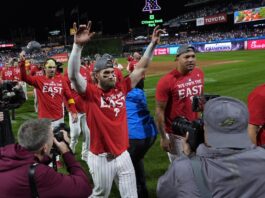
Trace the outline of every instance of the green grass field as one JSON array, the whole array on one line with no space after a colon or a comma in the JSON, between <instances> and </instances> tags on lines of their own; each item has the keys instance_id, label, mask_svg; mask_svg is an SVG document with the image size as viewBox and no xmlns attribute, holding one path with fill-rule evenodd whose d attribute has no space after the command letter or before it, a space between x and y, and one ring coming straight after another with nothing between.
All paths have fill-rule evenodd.
<instances>
[{"instance_id":1,"label":"green grass field","mask_svg":"<svg viewBox=\"0 0 265 198\"><path fill-rule=\"evenodd\" d=\"M244 101L245 103L247 100L247 96L254 87L265 82L265 60L264 51L238 51L236 52L227 52L205 53L197 54L197 60L208 60L229 61L238 60L238 62L202 68L205 74L205 93L222 95L235 97ZM159 142L159 136L154 146L150 149L145 158L145 166L147 181L150 197L156 197L156 187L158 178L165 172L169 164L169 161L165 152L160 149ZM15 133L22 122L28 119L37 117L36 113L34 113L33 102L32 96L30 96L28 101L20 108L16 110L16 120L12 121L13 125L13 130ZM155 102L155 88L158 81L162 75L156 75L158 76L147 77L145 83L145 89L147 96L149 108L152 114L154 114ZM153 61L157 61L161 62L166 61L171 61L175 58L172 56L161 56L159 57L154 57ZM81 137L77 149L77 157L81 162L88 173L87 165L80 159L81 145ZM119 197L119 193L114 186L110 197ZM126 63L125 59L119 58L120 63Z\"/></svg>"}]
</instances>

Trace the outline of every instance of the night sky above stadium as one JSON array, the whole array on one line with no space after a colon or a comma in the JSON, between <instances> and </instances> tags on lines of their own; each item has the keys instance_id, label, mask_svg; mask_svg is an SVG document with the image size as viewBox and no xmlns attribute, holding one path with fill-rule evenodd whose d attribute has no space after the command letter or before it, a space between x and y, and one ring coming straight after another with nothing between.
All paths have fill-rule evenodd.
<instances>
[{"instance_id":1,"label":"night sky above stadium","mask_svg":"<svg viewBox=\"0 0 265 198\"><path fill-rule=\"evenodd\" d=\"M66 27L68 30L74 21L77 21L77 14L74 8L78 7L79 21L81 23L91 20L93 24L92 29L97 32L102 30L103 34L109 34L124 33L128 32L129 28L132 28L141 26L141 20L146 20L150 16L148 12L142 12L147 0L95 0L92 5L92 0L81 1L65 1L57 0L29 1L23 0L25 1L5 1L6 6L2 7L0 14L1 19L0 20L0 39L7 38L11 34L23 27L34 28L35 34L40 35L52 30L61 29L63 25L63 18L60 11L64 10L64 16ZM157 18L163 18L164 21L176 17L178 14L183 12L183 4L184 0L157 0L157 3L163 10L153 12ZM56 13L60 16L56 17Z\"/></svg>"}]
</instances>

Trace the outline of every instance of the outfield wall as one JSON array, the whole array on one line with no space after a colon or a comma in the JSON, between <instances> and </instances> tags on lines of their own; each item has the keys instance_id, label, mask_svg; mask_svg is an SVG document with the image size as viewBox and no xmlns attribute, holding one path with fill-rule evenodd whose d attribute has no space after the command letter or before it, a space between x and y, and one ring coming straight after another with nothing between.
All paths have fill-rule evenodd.
<instances>
[{"instance_id":1,"label":"outfield wall","mask_svg":"<svg viewBox=\"0 0 265 198\"><path fill-rule=\"evenodd\" d=\"M196 49L199 52L216 52L227 51L248 50L260 50L265 49L265 37L254 37L252 38L245 39L243 38L239 39L223 40L211 42L209 42L191 43ZM154 54L155 55L165 55L176 54L176 53L178 49L179 45L173 44L169 45L160 45L155 49Z\"/></svg>"}]
</instances>

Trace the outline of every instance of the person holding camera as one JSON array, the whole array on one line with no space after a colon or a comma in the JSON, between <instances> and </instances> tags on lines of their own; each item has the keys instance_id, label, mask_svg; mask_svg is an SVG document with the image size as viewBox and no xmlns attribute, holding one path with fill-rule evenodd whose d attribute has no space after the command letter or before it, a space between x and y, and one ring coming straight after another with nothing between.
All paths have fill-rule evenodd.
<instances>
[{"instance_id":1,"label":"person holding camera","mask_svg":"<svg viewBox=\"0 0 265 198\"><path fill-rule=\"evenodd\" d=\"M202 197L206 198L215 197L225 197L229 198L242 197L264 197L265 193L265 179L264 174L265 154L265 150L252 144L248 136L247 127L248 129L248 120L249 116L247 106L241 101L234 98L221 96L210 100L206 102L203 114L204 126L204 143L200 144L196 151L196 154L191 155L188 141L190 132L188 131L183 142L184 152L182 156L174 161L164 175L159 178L157 188L157 194L158 198L168 198L185 197L189 198Z\"/></svg>"},{"instance_id":2,"label":"person holding camera","mask_svg":"<svg viewBox=\"0 0 265 198\"><path fill-rule=\"evenodd\" d=\"M88 126L90 127L91 137L90 151L88 157L88 163L94 184L92 197L108 197L110 193L113 181L118 181L118 187L122 197L137 197L136 181L134 168L128 150L128 128L127 124L125 99L128 92L140 81L150 62L155 48L160 39L160 34L166 32L155 26L152 36L151 42L147 48L141 60L139 61L134 70L129 76L120 82L116 82L116 79L112 60L107 57L100 57L95 63L93 71L93 76L96 83L87 83L79 72L80 70L80 59L83 46L90 40L94 33L90 32L91 26L91 21L86 25L80 25L78 30L74 22L75 33L73 48L69 59L68 70L69 78L77 91L83 96L87 104L86 113Z\"/></svg>"},{"instance_id":3,"label":"person holding camera","mask_svg":"<svg viewBox=\"0 0 265 198\"><path fill-rule=\"evenodd\" d=\"M170 163L181 153L182 149L181 140L181 136L173 135L172 126L173 120L177 117L185 117L187 120L192 121L197 120L199 116L198 112L193 112L192 107L192 100L194 96L198 96L202 95L203 91L204 83L204 75L202 71L196 66L196 61L195 48L190 45L183 45L178 48L176 58L176 69L173 70L160 79L157 85L156 92L156 117L158 130L161 135L160 146L161 144L162 149L168 152Z\"/></svg>"},{"instance_id":4,"label":"person holding camera","mask_svg":"<svg viewBox=\"0 0 265 198\"><path fill-rule=\"evenodd\" d=\"M72 197L86 198L91 194L92 190L91 186L85 173L78 161L77 162L66 143L69 139L65 131L61 131L63 132L64 141L58 141L53 135L53 131L50 120L45 119L34 119L24 122L20 127L18 133L18 144L10 144L0 149L0 187L1 197L8 197L12 198L19 197L49 197L74 198ZM50 155L53 143L62 155L68 171L70 175L64 175L55 171L54 169L48 166L50 159Z\"/></svg>"}]
</instances>

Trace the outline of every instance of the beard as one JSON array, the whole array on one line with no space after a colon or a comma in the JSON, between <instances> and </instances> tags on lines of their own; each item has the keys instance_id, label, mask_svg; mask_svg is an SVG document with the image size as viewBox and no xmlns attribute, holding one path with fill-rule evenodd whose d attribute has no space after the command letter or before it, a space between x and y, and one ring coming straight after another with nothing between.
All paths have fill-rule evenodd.
<instances>
[{"instance_id":1,"label":"beard","mask_svg":"<svg viewBox=\"0 0 265 198\"><path fill-rule=\"evenodd\" d=\"M106 81L101 81L99 82L100 86L102 89L107 90L111 89L115 87L115 80L111 81L110 80Z\"/></svg>"}]
</instances>

